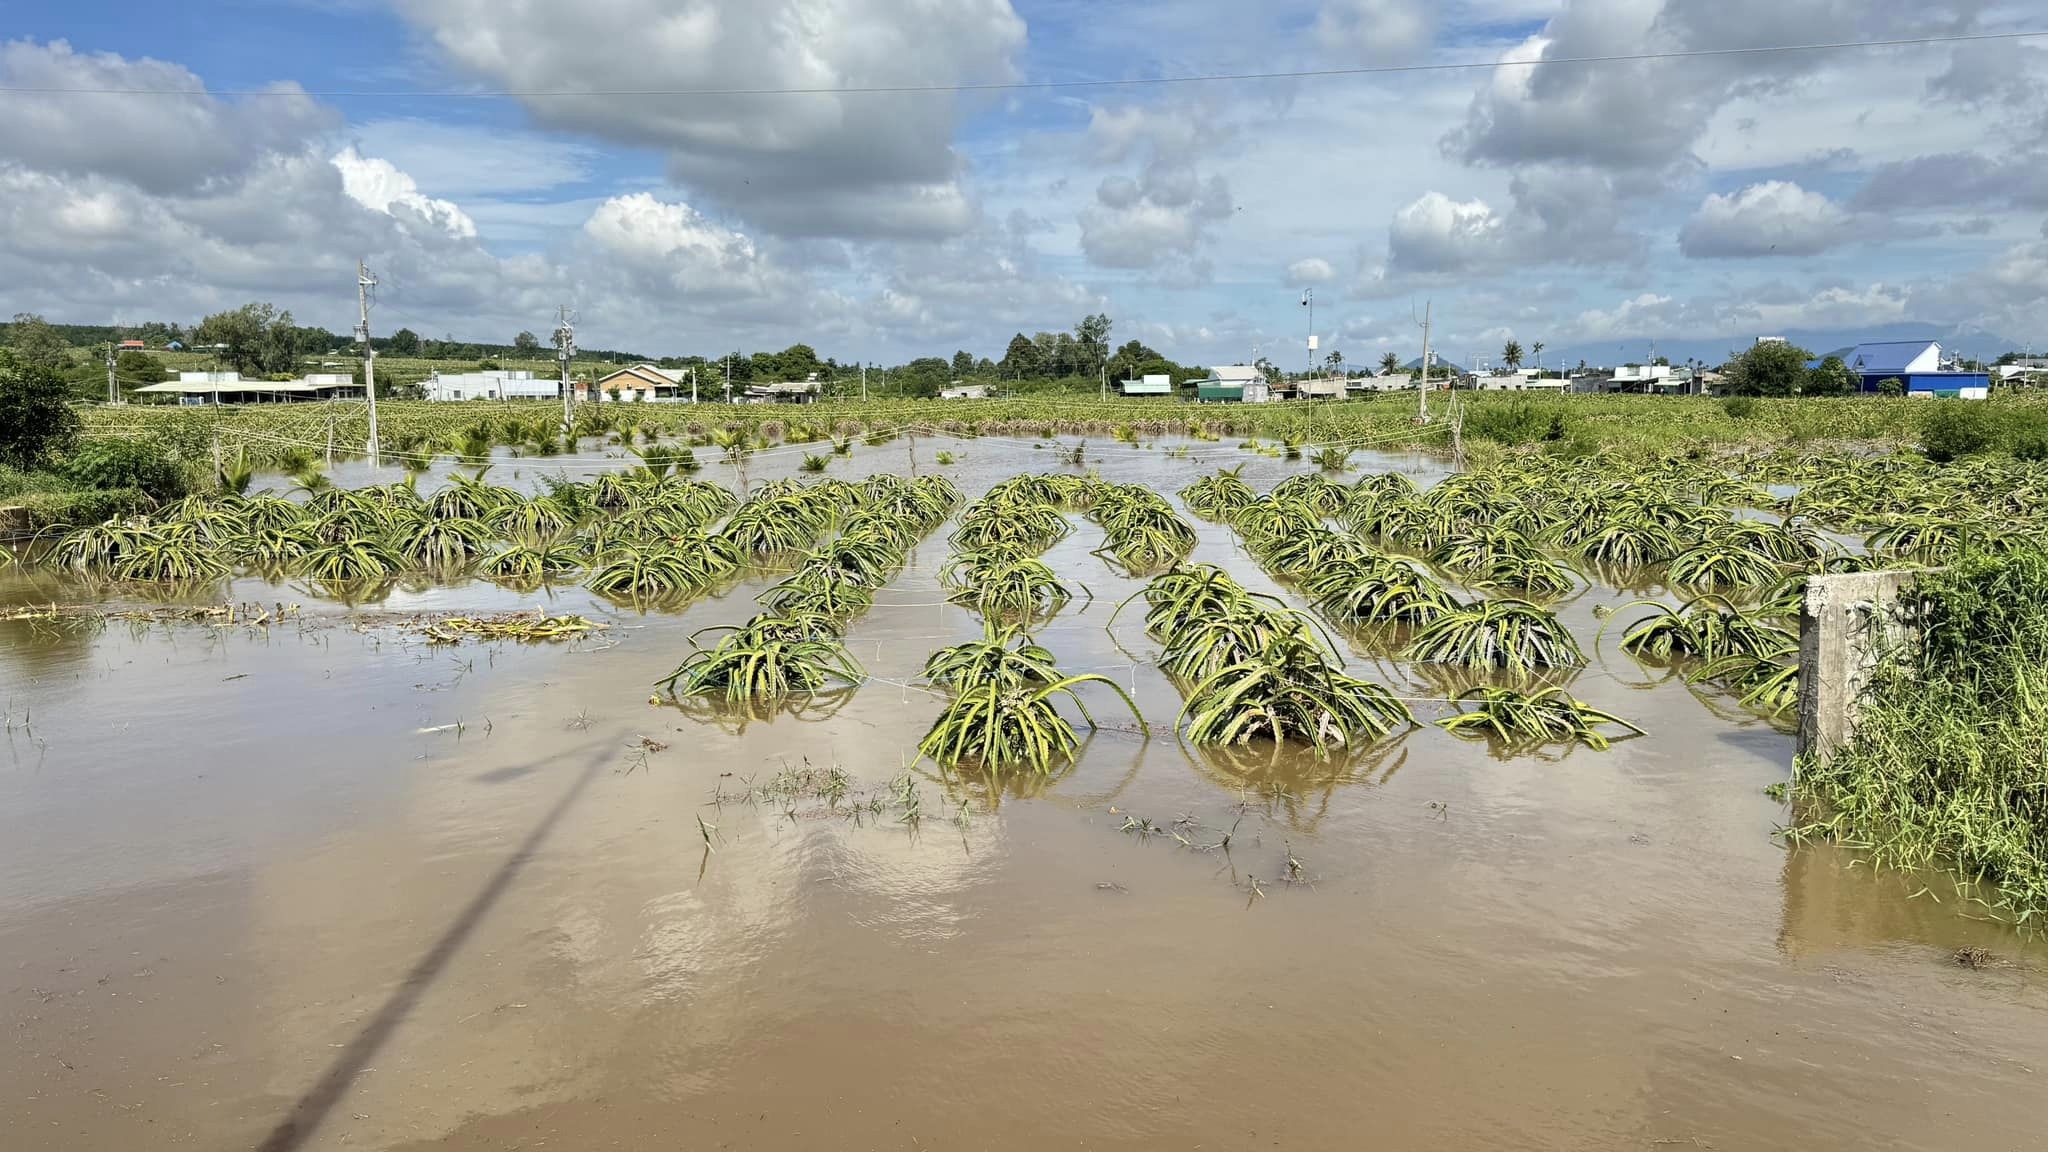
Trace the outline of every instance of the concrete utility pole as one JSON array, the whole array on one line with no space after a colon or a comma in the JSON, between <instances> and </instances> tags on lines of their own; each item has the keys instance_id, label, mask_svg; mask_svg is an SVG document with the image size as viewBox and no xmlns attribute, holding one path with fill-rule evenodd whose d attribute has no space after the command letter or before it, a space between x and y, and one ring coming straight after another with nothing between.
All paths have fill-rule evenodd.
<instances>
[{"instance_id":1,"label":"concrete utility pole","mask_svg":"<svg viewBox=\"0 0 2048 1152\"><path fill-rule=\"evenodd\" d=\"M1427 396L1429 385L1431 313L1433 301L1426 301L1423 325L1423 347L1420 364L1419 407L1418 422L1425 424L1429 422Z\"/></svg>"},{"instance_id":2,"label":"concrete utility pole","mask_svg":"<svg viewBox=\"0 0 2048 1152\"><path fill-rule=\"evenodd\" d=\"M725 362L724 401L728 406L731 402L731 354L727 355Z\"/></svg>"},{"instance_id":3,"label":"concrete utility pole","mask_svg":"<svg viewBox=\"0 0 2048 1152\"><path fill-rule=\"evenodd\" d=\"M573 316L567 305L558 306L558 325L555 332L561 376L561 387L563 406L563 429L565 437L571 434L573 427L572 394L570 374L570 367L574 352L574 337Z\"/></svg>"},{"instance_id":4,"label":"concrete utility pole","mask_svg":"<svg viewBox=\"0 0 2048 1152\"><path fill-rule=\"evenodd\" d=\"M106 359L108 394L108 404L113 405L119 405L120 399L116 375L116 364L117 360L114 342L109 341Z\"/></svg>"},{"instance_id":5,"label":"concrete utility pole","mask_svg":"<svg viewBox=\"0 0 2048 1152\"><path fill-rule=\"evenodd\" d=\"M697 371L695 366L691 366L688 370L690 375L691 389L691 403L694 405L698 403L697 378Z\"/></svg>"},{"instance_id":6,"label":"concrete utility pole","mask_svg":"<svg viewBox=\"0 0 2048 1152\"><path fill-rule=\"evenodd\" d=\"M868 369L868 364L864 363L861 367L861 398L864 403L868 400L867 371Z\"/></svg>"},{"instance_id":7,"label":"concrete utility pole","mask_svg":"<svg viewBox=\"0 0 2048 1152\"><path fill-rule=\"evenodd\" d=\"M368 410L368 441L367 448L373 469L379 464L379 440L378 415L374 366L375 352L371 342L369 326L369 310L372 290L378 282L368 270L363 262L359 260L358 277L360 321L355 337L362 346Z\"/></svg>"}]
</instances>

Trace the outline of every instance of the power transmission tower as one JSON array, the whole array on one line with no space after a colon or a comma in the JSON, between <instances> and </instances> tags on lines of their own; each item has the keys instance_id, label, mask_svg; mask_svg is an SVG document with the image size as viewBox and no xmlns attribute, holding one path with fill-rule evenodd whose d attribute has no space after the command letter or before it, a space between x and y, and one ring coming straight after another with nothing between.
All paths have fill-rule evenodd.
<instances>
[{"instance_id":1,"label":"power transmission tower","mask_svg":"<svg viewBox=\"0 0 2048 1152\"><path fill-rule=\"evenodd\" d=\"M573 426L572 397L570 367L574 352L574 316L567 305L558 307L558 325L554 334L558 351L563 407L563 429L565 437L571 434Z\"/></svg>"},{"instance_id":2,"label":"power transmission tower","mask_svg":"<svg viewBox=\"0 0 2048 1152\"><path fill-rule=\"evenodd\" d=\"M358 279L360 322L356 329L356 339L362 345L368 412L368 439L367 448L373 469L379 464L379 440L378 415L374 363L376 353L371 342L369 323L369 311L377 281L362 261L358 261Z\"/></svg>"}]
</instances>

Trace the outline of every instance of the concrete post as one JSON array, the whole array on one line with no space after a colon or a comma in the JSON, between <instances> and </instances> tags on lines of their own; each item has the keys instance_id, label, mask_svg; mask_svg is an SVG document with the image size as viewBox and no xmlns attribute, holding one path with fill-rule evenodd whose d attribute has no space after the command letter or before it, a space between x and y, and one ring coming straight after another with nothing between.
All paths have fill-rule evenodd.
<instances>
[{"instance_id":1,"label":"concrete post","mask_svg":"<svg viewBox=\"0 0 2048 1152\"><path fill-rule=\"evenodd\" d=\"M1918 573L1911 571L1882 571L1814 576L1808 582L1800 632L1798 755L1824 759L1854 736L1860 698L1883 654L1915 639L1900 606L1901 594L1910 589Z\"/></svg>"}]
</instances>

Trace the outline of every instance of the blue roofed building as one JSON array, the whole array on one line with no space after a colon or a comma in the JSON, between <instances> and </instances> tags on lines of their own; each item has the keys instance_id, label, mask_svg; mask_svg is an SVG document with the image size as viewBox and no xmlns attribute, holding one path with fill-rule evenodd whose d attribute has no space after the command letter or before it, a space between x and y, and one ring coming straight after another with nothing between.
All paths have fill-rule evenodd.
<instances>
[{"instance_id":1,"label":"blue roofed building","mask_svg":"<svg viewBox=\"0 0 2048 1152\"><path fill-rule=\"evenodd\" d=\"M1839 357L1859 380L1860 392L1877 393L1886 380L1899 380L1908 395L1927 398L1936 397L1987 398L1990 382L1989 373L1962 371L1944 368L1941 344L1930 340L1865 342L1830 354ZM1818 366L1822 360L1813 360L1809 366Z\"/></svg>"}]
</instances>

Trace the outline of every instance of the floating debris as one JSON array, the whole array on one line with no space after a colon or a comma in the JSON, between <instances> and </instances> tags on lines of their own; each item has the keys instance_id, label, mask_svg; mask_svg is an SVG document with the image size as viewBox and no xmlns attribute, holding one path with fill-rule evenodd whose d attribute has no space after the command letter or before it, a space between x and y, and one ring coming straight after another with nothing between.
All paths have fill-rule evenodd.
<instances>
[{"instance_id":1,"label":"floating debris","mask_svg":"<svg viewBox=\"0 0 2048 1152\"><path fill-rule=\"evenodd\" d=\"M551 616L537 611L532 613L515 613L486 616L453 616L413 623L408 628L416 631L432 644L457 644L469 639L488 640L512 639L527 642L542 642L575 638L606 629L608 625L577 615Z\"/></svg>"}]
</instances>

